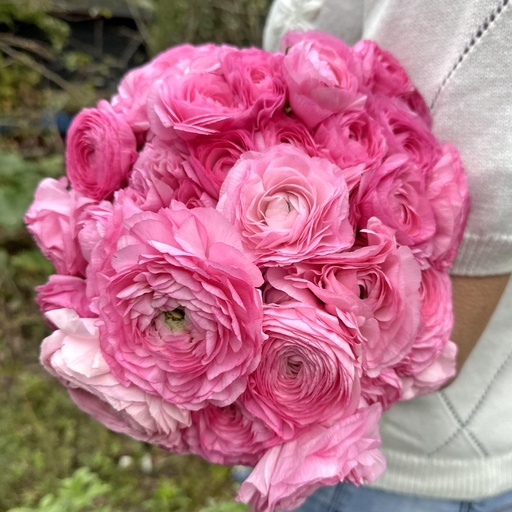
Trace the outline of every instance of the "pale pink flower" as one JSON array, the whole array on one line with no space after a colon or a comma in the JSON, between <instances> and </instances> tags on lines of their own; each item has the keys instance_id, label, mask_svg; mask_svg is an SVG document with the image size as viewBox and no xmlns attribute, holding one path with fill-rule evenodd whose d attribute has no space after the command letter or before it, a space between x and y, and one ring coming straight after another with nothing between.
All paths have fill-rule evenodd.
<instances>
[{"instance_id":1,"label":"pale pink flower","mask_svg":"<svg viewBox=\"0 0 512 512\"><path fill-rule=\"evenodd\" d=\"M94 201L67 189L68 182L65 177L58 180L47 178L40 182L35 192L34 200L25 215L25 221L28 230L32 235L45 257L49 259L54 266L58 274L84 276L87 263L81 251L77 238L79 229L77 221L82 211Z\"/></svg>"},{"instance_id":2,"label":"pale pink flower","mask_svg":"<svg viewBox=\"0 0 512 512\"><path fill-rule=\"evenodd\" d=\"M369 407L363 406L352 415L328 427L317 425L313 426L298 438L268 450L242 485L236 499L248 504L252 512L273 512L277 510L290 510L298 506L315 490L324 485L333 485L341 481L349 481L358 485L376 480L385 470L385 460L378 448L381 443L377 425L382 411L377 403Z\"/></svg>"},{"instance_id":3,"label":"pale pink flower","mask_svg":"<svg viewBox=\"0 0 512 512\"><path fill-rule=\"evenodd\" d=\"M258 366L264 336L262 330L262 301L258 288L262 283L261 272L243 254L239 234L215 210L208 208L187 209L181 203L172 203L171 207L155 213L145 212L123 217L124 204L119 204L115 212L110 230L102 243L94 250L88 277L90 294L97 294L101 348L112 371L124 384L134 383L146 391L178 405L194 410L204 407L209 403L221 406L229 405L244 391L248 375Z\"/></svg>"},{"instance_id":4,"label":"pale pink flower","mask_svg":"<svg viewBox=\"0 0 512 512\"><path fill-rule=\"evenodd\" d=\"M258 153L252 152L243 155L228 175L223 185L217 209L241 232L243 245L259 264L270 265L279 265L334 252L349 248L353 242L354 233L348 218L348 191L340 169L326 159L312 158L297 148L286 144L281 144Z\"/></svg>"},{"instance_id":5,"label":"pale pink flower","mask_svg":"<svg viewBox=\"0 0 512 512\"><path fill-rule=\"evenodd\" d=\"M255 416L261 419L282 438L288 440L294 438L303 430L315 425L329 426L354 412L359 402L360 364L354 352L350 333L339 325L337 318L317 308L297 303L286 305L270 305L265 307L263 325L264 331L268 338L263 345L261 363L249 377L247 389L241 399L245 407Z\"/></svg>"},{"instance_id":6,"label":"pale pink flower","mask_svg":"<svg viewBox=\"0 0 512 512\"><path fill-rule=\"evenodd\" d=\"M80 406L82 406L98 420L114 430L122 432L143 441L160 444L165 444L179 429L190 425L190 413L175 406L159 397L147 393L134 384L123 384L113 375L100 350L98 332L95 319L80 318L75 311L68 309L61 309L48 312L47 317L58 329L43 341L41 349L41 361L47 370L71 390L71 395Z\"/></svg>"},{"instance_id":7,"label":"pale pink flower","mask_svg":"<svg viewBox=\"0 0 512 512\"><path fill-rule=\"evenodd\" d=\"M115 113L106 101L101 101L96 108L84 109L75 117L70 127L67 138L66 155L66 168L69 179L74 189L86 196L96 200L109 199L115 191L125 185L132 165L137 156L136 140L133 132L123 117Z\"/></svg>"}]
</instances>

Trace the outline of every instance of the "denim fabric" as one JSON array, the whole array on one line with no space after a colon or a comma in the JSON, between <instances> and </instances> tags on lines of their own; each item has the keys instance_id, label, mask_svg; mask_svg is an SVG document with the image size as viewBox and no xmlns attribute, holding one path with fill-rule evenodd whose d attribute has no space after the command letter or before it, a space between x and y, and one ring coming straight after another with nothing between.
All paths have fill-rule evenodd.
<instances>
[{"instance_id":1,"label":"denim fabric","mask_svg":"<svg viewBox=\"0 0 512 512\"><path fill-rule=\"evenodd\" d=\"M397 494L369 487L357 487L351 484L343 483L330 487L323 487L309 497L307 501L293 512L512 512L512 491L500 495L495 497L473 502L431 499Z\"/></svg>"}]
</instances>

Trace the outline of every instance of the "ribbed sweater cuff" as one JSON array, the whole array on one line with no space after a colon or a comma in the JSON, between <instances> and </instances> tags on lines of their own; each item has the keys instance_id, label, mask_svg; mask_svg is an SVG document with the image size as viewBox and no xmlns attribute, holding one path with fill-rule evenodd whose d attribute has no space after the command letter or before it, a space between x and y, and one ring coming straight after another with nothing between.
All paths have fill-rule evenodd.
<instances>
[{"instance_id":1,"label":"ribbed sweater cuff","mask_svg":"<svg viewBox=\"0 0 512 512\"><path fill-rule=\"evenodd\" d=\"M372 486L397 493L408 494L432 498L462 500L478 500L502 493L512 488L512 453L500 456L478 459L454 460L417 457L389 450L383 450L387 460L388 470Z\"/></svg>"},{"instance_id":2,"label":"ribbed sweater cuff","mask_svg":"<svg viewBox=\"0 0 512 512\"><path fill-rule=\"evenodd\" d=\"M454 275L482 276L491 275L507 274L512 272L512 237L506 236L496 236L482 237L466 233L462 241L455 261L450 273Z\"/></svg>"}]
</instances>

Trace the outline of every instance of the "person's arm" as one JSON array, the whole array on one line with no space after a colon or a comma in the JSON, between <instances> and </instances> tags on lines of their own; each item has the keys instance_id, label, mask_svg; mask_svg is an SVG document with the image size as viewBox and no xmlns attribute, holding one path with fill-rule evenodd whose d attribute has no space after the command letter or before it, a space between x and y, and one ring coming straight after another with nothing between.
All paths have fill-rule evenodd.
<instances>
[{"instance_id":1,"label":"person's arm","mask_svg":"<svg viewBox=\"0 0 512 512\"><path fill-rule=\"evenodd\" d=\"M507 284L510 274L479 277L452 276L453 298L455 324L452 333L452 340L459 346L457 364L459 371L483 332L495 309Z\"/></svg>"}]
</instances>

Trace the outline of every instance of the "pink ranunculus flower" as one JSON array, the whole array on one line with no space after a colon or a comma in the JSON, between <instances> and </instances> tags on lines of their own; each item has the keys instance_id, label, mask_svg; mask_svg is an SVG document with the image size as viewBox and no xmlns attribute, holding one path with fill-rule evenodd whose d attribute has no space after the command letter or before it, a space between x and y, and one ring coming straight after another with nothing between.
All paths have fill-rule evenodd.
<instances>
[{"instance_id":1,"label":"pink ranunculus flower","mask_svg":"<svg viewBox=\"0 0 512 512\"><path fill-rule=\"evenodd\" d=\"M385 470L385 460L379 450L380 438L378 431L378 423L381 413L380 406L375 404L369 407L363 406L352 415L328 427L317 425L313 426L298 438L268 450L242 485L237 496L237 500L248 504L251 512L273 512L277 510L291 510L303 503L307 496L323 485L333 485L341 481L349 481L359 485L363 483L375 481Z\"/></svg>"},{"instance_id":2,"label":"pink ranunculus flower","mask_svg":"<svg viewBox=\"0 0 512 512\"><path fill-rule=\"evenodd\" d=\"M346 170L345 177L348 185L351 190L359 184L362 174L379 166L382 162L387 152L387 143L379 124L363 110L332 116L320 124L316 129L314 137L315 141L325 155L343 170Z\"/></svg>"},{"instance_id":3,"label":"pink ranunculus flower","mask_svg":"<svg viewBox=\"0 0 512 512\"><path fill-rule=\"evenodd\" d=\"M223 408L210 406L200 410L192 412L192 425L184 431L183 436L191 452L202 457L211 462L226 465L240 464L254 466L263 455L266 450L282 442L281 438L262 421L249 413L239 401Z\"/></svg>"},{"instance_id":4,"label":"pink ranunculus flower","mask_svg":"<svg viewBox=\"0 0 512 512\"><path fill-rule=\"evenodd\" d=\"M115 191L125 185L132 165L137 156L137 145L134 133L123 117L115 113L110 105L105 101L100 101L97 108L83 109L74 119L68 132L66 152L66 168L69 179L74 189L86 196L96 200L109 199Z\"/></svg>"},{"instance_id":5,"label":"pink ranunculus flower","mask_svg":"<svg viewBox=\"0 0 512 512\"><path fill-rule=\"evenodd\" d=\"M124 385L134 383L147 392L193 411L209 404L225 406L235 401L245 388L247 377L258 365L264 335L262 331L262 300L258 288L263 282L260 270L244 256L239 235L230 224L211 208L188 209L179 202L156 213L148 212L124 216L122 203L117 206L107 237L95 248L88 275L88 294L97 296L101 349L112 371ZM125 208L132 208L128 201Z\"/></svg>"},{"instance_id":6,"label":"pink ranunculus flower","mask_svg":"<svg viewBox=\"0 0 512 512\"><path fill-rule=\"evenodd\" d=\"M218 199L221 187L226 177L240 157L247 152L256 149L252 134L248 131L242 128L240 129L204 136L199 136L193 139L188 145L188 149L190 154L189 161L194 171L201 188L217 200Z\"/></svg>"},{"instance_id":7,"label":"pink ranunculus flower","mask_svg":"<svg viewBox=\"0 0 512 512\"><path fill-rule=\"evenodd\" d=\"M25 221L28 230L32 235L45 257L49 259L54 266L58 274L84 276L87 263L80 249L77 237L78 231L77 221L82 211L89 205L94 202L90 199L82 196L74 191L67 188L68 182L65 177L58 180L47 178L40 182L36 190L34 199L25 216Z\"/></svg>"},{"instance_id":8,"label":"pink ranunculus flower","mask_svg":"<svg viewBox=\"0 0 512 512\"><path fill-rule=\"evenodd\" d=\"M461 163L458 151L450 144L445 144L442 149L442 155L433 168L427 180L427 197L431 203L436 221L436 232L433 239L433 249L430 259L434 266L443 270L451 267L456 255L465 228L470 206L468 186L466 176Z\"/></svg>"},{"instance_id":9,"label":"pink ranunculus flower","mask_svg":"<svg viewBox=\"0 0 512 512\"><path fill-rule=\"evenodd\" d=\"M354 412L359 404L361 367L354 349L350 333L342 328L336 318L317 308L297 303L285 305L267 305L264 310L263 328L268 337L263 346L261 363L249 377L247 389L240 399L247 409L271 428L283 439L290 440L312 425L329 426Z\"/></svg>"},{"instance_id":10,"label":"pink ranunculus flower","mask_svg":"<svg viewBox=\"0 0 512 512\"><path fill-rule=\"evenodd\" d=\"M103 238L106 232L106 227L112 215L112 203L109 201L103 201L88 205L83 209L77 221L78 235L78 239L81 251L87 262L90 262L93 249Z\"/></svg>"},{"instance_id":11,"label":"pink ranunculus flower","mask_svg":"<svg viewBox=\"0 0 512 512\"><path fill-rule=\"evenodd\" d=\"M403 384L402 380L394 369L390 367L382 368L377 377L370 377L368 373L364 372L361 381L361 395L369 404L378 403L382 406L383 411L388 409L401 398L403 389Z\"/></svg>"},{"instance_id":12,"label":"pink ranunculus flower","mask_svg":"<svg viewBox=\"0 0 512 512\"><path fill-rule=\"evenodd\" d=\"M371 114L379 123L387 140L388 154L392 155L396 153L408 155L424 174L428 174L441 154L441 146L432 133L425 121L398 100L377 97L368 102L368 109Z\"/></svg>"},{"instance_id":13,"label":"pink ranunculus flower","mask_svg":"<svg viewBox=\"0 0 512 512\"><path fill-rule=\"evenodd\" d=\"M320 156L320 152L309 130L296 117L282 113L276 113L272 118L265 121L254 135L254 139L257 151L262 151L267 148L280 144L286 143L301 149L311 157Z\"/></svg>"},{"instance_id":14,"label":"pink ranunculus flower","mask_svg":"<svg viewBox=\"0 0 512 512\"><path fill-rule=\"evenodd\" d=\"M37 295L36 300L43 314L52 310L65 308L74 310L82 318L87 318L96 316L90 309L90 302L86 294L86 281L81 277L66 275L55 274L50 276L46 283L37 287L36 288Z\"/></svg>"},{"instance_id":15,"label":"pink ranunculus flower","mask_svg":"<svg viewBox=\"0 0 512 512\"><path fill-rule=\"evenodd\" d=\"M80 318L75 311L68 309L61 309L47 312L47 317L58 329L43 341L41 349L41 362L49 372L61 381L70 391L73 398L98 420L114 430L124 433L143 441L159 444L163 444L179 430L190 425L190 413L158 397L144 391L134 384L123 384L113 375L100 350L98 330L95 319Z\"/></svg>"},{"instance_id":16,"label":"pink ranunculus flower","mask_svg":"<svg viewBox=\"0 0 512 512\"><path fill-rule=\"evenodd\" d=\"M454 342L448 341L435 361L419 373L402 377L403 388L401 400L408 400L423 395L438 391L442 386L447 384L456 374L457 370L456 364L457 346Z\"/></svg>"},{"instance_id":17,"label":"pink ranunculus flower","mask_svg":"<svg viewBox=\"0 0 512 512\"><path fill-rule=\"evenodd\" d=\"M216 207L216 200L203 187L196 173L188 160L189 156L182 153L187 149L174 147L156 138L145 145L133 167L129 182L128 191L133 192L132 198L141 209L155 212L170 205L172 201L180 201L189 208L202 207Z\"/></svg>"},{"instance_id":18,"label":"pink ranunculus flower","mask_svg":"<svg viewBox=\"0 0 512 512\"><path fill-rule=\"evenodd\" d=\"M395 155L386 159L380 167L373 172L364 175L360 185L357 201L357 209L359 216L359 225L365 227L370 218L377 217L387 226L396 230L396 239L400 244L410 247L417 259L421 262L423 267L429 266L426 261L433 253L433 240L436 230L436 219L432 203L427 196L426 178L416 165L405 155Z\"/></svg>"},{"instance_id":19,"label":"pink ranunculus flower","mask_svg":"<svg viewBox=\"0 0 512 512\"><path fill-rule=\"evenodd\" d=\"M249 48L226 54L221 63L221 69L228 83L237 96L244 98L246 103L255 106L256 114L256 124L260 125L262 121L271 117L279 110L283 108L286 100L286 87L282 71L282 61L284 56L279 53L272 53L256 48Z\"/></svg>"},{"instance_id":20,"label":"pink ranunculus flower","mask_svg":"<svg viewBox=\"0 0 512 512\"><path fill-rule=\"evenodd\" d=\"M292 112L300 118L307 127L311 129L332 115L356 109L362 109L367 97L359 91L359 84L351 49L335 38L327 36L317 37L313 34L306 33L297 37L297 33L290 32L283 39L282 45L288 48L283 61L283 73L288 89L288 98Z\"/></svg>"},{"instance_id":21,"label":"pink ranunculus flower","mask_svg":"<svg viewBox=\"0 0 512 512\"><path fill-rule=\"evenodd\" d=\"M404 399L412 398L413 383L418 375L425 373L425 378L432 379L439 386L454 376L455 368L455 352L446 346L450 343L450 335L454 324L451 280L447 273L434 268L430 268L422 271L422 278L420 290L421 296L421 310L422 326L409 353L396 368L397 373L409 384L406 389ZM422 392L434 391L434 387L429 388L425 385ZM422 391L422 386L418 386L416 392ZM452 354L453 359L450 363L448 357Z\"/></svg>"},{"instance_id":22,"label":"pink ranunculus flower","mask_svg":"<svg viewBox=\"0 0 512 512\"><path fill-rule=\"evenodd\" d=\"M421 273L420 268L409 248L397 246L392 230L383 225L378 219L370 219L367 228L361 232L367 237L366 244L349 251L323 256L316 261L302 262L286 267L268 269L265 276L270 286L285 293L296 301L323 308L333 316L337 316L343 325L362 346L363 369L374 379L384 368L396 365L408 354L416 338L420 324L420 288Z\"/></svg>"},{"instance_id":23,"label":"pink ranunculus flower","mask_svg":"<svg viewBox=\"0 0 512 512\"><path fill-rule=\"evenodd\" d=\"M353 229L348 219L348 191L340 169L326 159L312 158L297 148L283 143L260 153L253 152L243 155L228 175L222 187L217 209L241 232L243 245L259 265L281 265L346 249L352 246L354 235Z\"/></svg>"},{"instance_id":24,"label":"pink ranunculus flower","mask_svg":"<svg viewBox=\"0 0 512 512\"><path fill-rule=\"evenodd\" d=\"M227 130L244 127L255 119L258 112L258 105L248 102L247 98L238 94L227 81L223 73L218 69L210 71L199 68L184 73L173 70L157 81L149 93L147 105L151 131L164 140L171 140L178 137L185 139L190 139L198 135L207 135L221 132ZM228 51L219 56L219 61L227 55Z\"/></svg>"},{"instance_id":25,"label":"pink ranunculus flower","mask_svg":"<svg viewBox=\"0 0 512 512\"><path fill-rule=\"evenodd\" d=\"M392 54L381 48L374 41L366 40L361 40L353 46L354 56L360 65L363 85L369 89L375 94L398 98L413 112L420 116L424 123L430 128L431 120L429 109L423 98L407 75L404 69Z\"/></svg>"},{"instance_id":26,"label":"pink ranunculus flower","mask_svg":"<svg viewBox=\"0 0 512 512\"><path fill-rule=\"evenodd\" d=\"M219 56L224 52L229 51L229 47L210 44L196 46L185 44L173 47L159 54L148 63L144 65L129 71L120 82L117 93L111 100L112 106L115 112L122 115L142 143L145 141L145 135L149 128L149 122L147 110L147 100L149 91L155 82L171 71L184 75L192 70L212 71L219 68Z\"/></svg>"}]
</instances>

